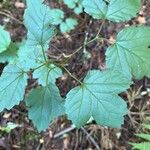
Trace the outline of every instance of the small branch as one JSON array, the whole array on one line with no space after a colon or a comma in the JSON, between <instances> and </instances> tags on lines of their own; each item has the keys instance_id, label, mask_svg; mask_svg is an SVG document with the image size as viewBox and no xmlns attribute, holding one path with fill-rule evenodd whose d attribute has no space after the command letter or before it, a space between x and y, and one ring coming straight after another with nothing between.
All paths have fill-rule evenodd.
<instances>
[{"instance_id":1,"label":"small branch","mask_svg":"<svg viewBox=\"0 0 150 150\"><path fill-rule=\"evenodd\" d=\"M13 20L22 25L23 25L23 22L22 22L14 17L2 11L0 11L0 15L3 15Z\"/></svg>"},{"instance_id":2,"label":"small branch","mask_svg":"<svg viewBox=\"0 0 150 150\"><path fill-rule=\"evenodd\" d=\"M37 70L45 65L45 63L33 69L33 71Z\"/></svg>"},{"instance_id":3,"label":"small branch","mask_svg":"<svg viewBox=\"0 0 150 150\"><path fill-rule=\"evenodd\" d=\"M62 66L61 66L68 74L68 75L74 79L79 83L82 85L84 84L74 76L71 74L71 73L66 67Z\"/></svg>"},{"instance_id":4,"label":"small branch","mask_svg":"<svg viewBox=\"0 0 150 150\"><path fill-rule=\"evenodd\" d=\"M67 55L63 53L63 55L62 53L63 57L68 58L70 58L82 49L84 48L84 50L86 46L91 43L99 39L104 40L108 40L104 38L100 38L99 35L105 22L105 21L104 19L99 29L97 34L96 35L92 40L88 41L87 40L87 36L85 37L84 44L81 46L75 51L71 54ZM60 51L60 50L59 49L59 51Z\"/></svg>"},{"instance_id":5,"label":"small branch","mask_svg":"<svg viewBox=\"0 0 150 150\"><path fill-rule=\"evenodd\" d=\"M85 129L86 128L81 127L81 129L87 136L87 137L93 144L96 148L98 150L100 150L100 148L97 143L94 139Z\"/></svg>"},{"instance_id":6,"label":"small branch","mask_svg":"<svg viewBox=\"0 0 150 150\"><path fill-rule=\"evenodd\" d=\"M57 138L75 129L76 127L73 125L70 126L72 127L67 128L62 131L60 131L60 132L55 134L54 137L55 138Z\"/></svg>"},{"instance_id":7,"label":"small branch","mask_svg":"<svg viewBox=\"0 0 150 150\"><path fill-rule=\"evenodd\" d=\"M76 51L69 55L67 55L63 53L63 55L65 58L69 58L76 54L78 52L84 47L82 46L80 47L76 50Z\"/></svg>"},{"instance_id":8,"label":"small branch","mask_svg":"<svg viewBox=\"0 0 150 150\"><path fill-rule=\"evenodd\" d=\"M99 35L102 29L105 22L105 20L103 20L101 25L96 36L97 37L99 37Z\"/></svg>"},{"instance_id":9,"label":"small branch","mask_svg":"<svg viewBox=\"0 0 150 150\"><path fill-rule=\"evenodd\" d=\"M65 129L64 130L59 132L54 135L54 138L57 138L63 135L68 133L69 132L73 131L73 130L77 128L73 125L70 125L72 126ZM87 135L87 137L93 144L96 148L96 150L100 150L100 148L97 143L89 133L82 127L81 126L81 130Z\"/></svg>"}]
</instances>

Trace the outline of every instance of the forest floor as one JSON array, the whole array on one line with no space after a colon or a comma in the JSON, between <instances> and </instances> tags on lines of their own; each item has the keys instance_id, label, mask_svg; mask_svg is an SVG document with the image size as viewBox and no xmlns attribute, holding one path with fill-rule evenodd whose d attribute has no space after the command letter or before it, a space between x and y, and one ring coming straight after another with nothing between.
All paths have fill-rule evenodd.
<instances>
[{"instance_id":1,"label":"forest floor","mask_svg":"<svg viewBox=\"0 0 150 150\"><path fill-rule=\"evenodd\" d=\"M31 122L27 117L27 111L23 102L9 111L5 111L0 114L0 150L37 150L97 150L99 146L101 150L130 150L131 148L129 142L139 142L140 140L134 134L138 133L143 131L142 127L142 123L148 123L150 120L150 79L146 78L139 81L134 80L135 84L125 93L120 94L127 101L131 114L125 117L125 122L121 129L115 129L103 127L98 125L94 122L91 124L87 125L80 129L72 128L71 123L65 116L61 117L54 121L46 131L41 133L38 133ZM66 54L71 54L82 45L86 37L90 40L95 36L102 22L93 19L87 15L83 14L77 16L62 3L54 2L50 2L50 5L55 8L60 8L64 10L67 16L72 16L77 18L79 22L78 27L70 33L66 35L59 33L52 41L50 45L49 55L57 56L59 59L60 51ZM71 73L75 74L81 80L89 68L97 68L101 70L105 68L105 53L106 49L110 44L103 41L101 42L94 42L88 45L86 49L90 57L87 57L86 53L80 51L72 58L70 60L68 67ZM0 25L4 25L11 34L12 40L16 42L20 42L24 39L27 32L23 24L23 13L26 7L24 3L18 0L0 0ZM143 24L150 25L150 0L143 0L143 7L137 17L128 22L118 24L106 21L102 29L101 34L110 41L114 39L117 33L126 26L131 25ZM57 83L62 96L65 96L68 91L78 84L65 73L64 77L58 80ZM8 122L12 122L18 125L18 127L9 132L2 131L1 128L5 127ZM3 67L3 64L0 64L0 71Z\"/></svg>"}]
</instances>

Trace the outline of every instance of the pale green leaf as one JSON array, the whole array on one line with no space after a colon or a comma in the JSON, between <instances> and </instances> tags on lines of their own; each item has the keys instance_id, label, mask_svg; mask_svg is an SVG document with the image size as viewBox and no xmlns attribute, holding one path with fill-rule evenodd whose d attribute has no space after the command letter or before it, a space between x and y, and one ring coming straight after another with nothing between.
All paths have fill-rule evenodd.
<instances>
[{"instance_id":1,"label":"pale green leaf","mask_svg":"<svg viewBox=\"0 0 150 150\"><path fill-rule=\"evenodd\" d=\"M143 126L145 129L149 129L150 131L150 125L146 124L143 124Z\"/></svg>"},{"instance_id":2,"label":"pale green leaf","mask_svg":"<svg viewBox=\"0 0 150 150\"><path fill-rule=\"evenodd\" d=\"M26 104L28 107L29 118L33 121L34 124L37 128L39 132L46 129L49 125L51 121L52 121L59 116L64 114L64 109L63 100L60 95L59 92L58 88L53 84L49 84L48 86L44 87L37 87L37 88L32 90L26 100Z\"/></svg>"},{"instance_id":3,"label":"pale green leaf","mask_svg":"<svg viewBox=\"0 0 150 150\"><path fill-rule=\"evenodd\" d=\"M136 150L149 150L150 148L150 143L148 142L143 142L141 143L129 143L134 147L131 149Z\"/></svg>"},{"instance_id":4,"label":"pale green leaf","mask_svg":"<svg viewBox=\"0 0 150 150\"><path fill-rule=\"evenodd\" d=\"M26 86L27 84L27 79L28 77L26 73L22 70L21 66L20 66L9 64L4 69L2 74L0 78L0 112L4 110L2 109L11 109L13 106L18 105L21 100L23 100Z\"/></svg>"},{"instance_id":5,"label":"pale green leaf","mask_svg":"<svg viewBox=\"0 0 150 150\"><path fill-rule=\"evenodd\" d=\"M77 14L79 14L83 12L83 8L82 3L83 0L64 0L64 2L70 9L74 9L74 12Z\"/></svg>"},{"instance_id":6,"label":"pale green leaf","mask_svg":"<svg viewBox=\"0 0 150 150\"><path fill-rule=\"evenodd\" d=\"M81 5L77 6L79 7L74 8L74 12L78 15L83 12L83 6Z\"/></svg>"},{"instance_id":7,"label":"pale green leaf","mask_svg":"<svg viewBox=\"0 0 150 150\"><path fill-rule=\"evenodd\" d=\"M125 102L122 98L118 96L118 93L122 92L128 88L130 83L131 82L119 73L110 70L102 72L98 70L89 71L83 82L83 85L81 86L76 87L70 91L67 95L65 106L66 108L66 112L68 116L78 128L82 126L92 117L95 119L98 124L106 126L115 127L120 127L123 122L124 118L123 117L127 112L127 107Z\"/></svg>"},{"instance_id":8,"label":"pale green leaf","mask_svg":"<svg viewBox=\"0 0 150 150\"><path fill-rule=\"evenodd\" d=\"M131 78L131 74L135 76L135 78L140 79L144 76L146 76L150 77L150 27L142 26L136 27L134 26L123 29L119 34L118 34L116 42L111 46L107 49L106 56L106 62L109 68L111 68L115 70L119 70L127 77Z\"/></svg>"},{"instance_id":9,"label":"pale green leaf","mask_svg":"<svg viewBox=\"0 0 150 150\"><path fill-rule=\"evenodd\" d=\"M28 30L27 41L27 45L32 46L39 46L39 45L43 47L43 48L47 50L48 46L49 43L51 39L55 34L55 28L50 25L52 21L52 17L50 12L50 8L42 3L42 0L27 0L27 8L25 12L24 17L25 25Z\"/></svg>"},{"instance_id":10,"label":"pale green leaf","mask_svg":"<svg viewBox=\"0 0 150 150\"><path fill-rule=\"evenodd\" d=\"M75 27L78 23L76 19L71 18L67 18L64 23L63 21L60 25L60 29L62 33L66 33L69 32L75 28Z\"/></svg>"},{"instance_id":11,"label":"pale green leaf","mask_svg":"<svg viewBox=\"0 0 150 150\"><path fill-rule=\"evenodd\" d=\"M0 131L4 132L9 133L14 129L18 127L19 127L19 125L12 122L8 122L7 125L8 126L3 126L1 127L0 125Z\"/></svg>"},{"instance_id":12,"label":"pale green leaf","mask_svg":"<svg viewBox=\"0 0 150 150\"><path fill-rule=\"evenodd\" d=\"M43 57L42 50L40 46L38 47L39 46L35 47L29 47L26 43L21 46L20 47L18 53L18 62L22 62L22 66L27 70L33 69L38 67L39 66L43 63L44 63Z\"/></svg>"},{"instance_id":13,"label":"pale green leaf","mask_svg":"<svg viewBox=\"0 0 150 150\"><path fill-rule=\"evenodd\" d=\"M51 9L50 11L52 19L52 20L51 24L56 25L58 25L62 23L64 18L64 12L62 10L58 9Z\"/></svg>"},{"instance_id":14,"label":"pale green leaf","mask_svg":"<svg viewBox=\"0 0 150 150\"><path fill-rule=\"evenodd\" d=\"M55 84L57 78L61 77L62 75L62 70L53 64L48 64L46 65L46 64L44 65L38 69L33 72L33 78L37 78L38 79L38 83L42 85L42 86L46 86L47 84L51 83Z\"/></svg>"},{"instance_id":15,"label":"pale green leaf","mask_svg":"<svg viewBox=\"0 0 150 150\"><path fill-rule=\"evenodd\" d=\"M149 150L150 148L150 142L146 142L136 143L131 143L130 141L129 145L130 144L134 147L131 149L145 150ZM135 134L136 136L148 141L150 141L150 134L147 134L141 133L139 134ZM147 124L143 124L143 127L146 129L150 129L150 126Z\"/></svg>"},{"instance_id":16,"label":"pale green leaf","mask_svg":"<svg viewBox=\"0 0 150 150\"><path fill-rule=\"evenodd\" d=\"M146 140L149 140L150 142L150 134L144 134L140 133L142 134L134 134L137 136Z\"/></svg>"},{"instance_id":17,"label":"pale green leaf","mask_svg":"<svg viewBox=\"0 0 150 150\"><path fill-rule=\"evenodd\" d=\"M84 11L93 17L93 18L98 19L105 19L105 18L107 11L108 8L106 4L103 0L91 0L93 1L89 0L83 0L83 4L82 2L84 9Z\"/></svg>"},{"instance_id":18,"label":"pale green leaf","mask_svg":"<svg viewBox=\"0 0 150 150\"><path fill-rule=\"evenodd\" d=\"M54 65L49 63L50 64L46 64L44 58L43 59L42 49L39 47L35 48L31 47L32 48L28 47L26 44L21 46L18 52L18 61L21 62L22 62L23 67L27 70L33 69L31 70L35 71L33 73L33 78L37 78L40 85L46 86L47 82L50 83L55 83L56 79L61 76L62 76L62 72L61 69Z\"/></svg>"},{"instance_id":19,"label":"pale green leaf","mask_svg":"<svg viewBox=\"0 0 150 150\"><path fill-rule=\"evenodd\" d=\"M63 0L66 5L70 8L72 9L76 7L76 1L78 0Z\"/></svg>"},{"instance_id":20,"label":"pale green leaf","mask_svg":"<svg viewBox=\"0 0 150 150\"><path fill-rule=\"evenodd\" d=\"M93 18L98 19L107 19L116 22L127 21L136 16L136 14L140 11L141 5L141 0L111 0L108 2L103 1L105 0L92 0L94 1L88 0L83 0L83 4L85 12L92 16Z\"/></svg>"},{"instance_id":21,"label":"pale green leaf","mask_svg":"<svg viewBox=\"0 0 150 150\"><path fill-rule=\"evenodd\" d=\"M4 28L5 27L0 26L0 53L4 52L3 51L7 50L7 49L9 46L11 42L11 40L9 32L5 31Z\"/></svg>"},{"instance_id":22,"label":"pale green leaf","mask_svg":"<svg viewBox=\"0 0 150 150\"><path fill-rule=\"evenodd\" d=\"M108 5L108 10L106 16L107 19L115 22L127 21L136 16L139 11L141 7L141 0L110 0L109 7Z\"/></svg>"}]
</instances>

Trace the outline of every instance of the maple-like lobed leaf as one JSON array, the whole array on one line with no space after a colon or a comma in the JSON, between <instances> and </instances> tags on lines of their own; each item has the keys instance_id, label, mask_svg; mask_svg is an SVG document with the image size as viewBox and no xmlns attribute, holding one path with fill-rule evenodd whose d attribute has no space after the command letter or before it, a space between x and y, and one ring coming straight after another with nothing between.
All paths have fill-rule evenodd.
<instances>
[{"instance_id":1,"label":"maple-like lobed leaf","mask_svg":"<svg viewBox=\"0 0 150 150\"><path fill-rule=\"evenodd\" d=\"M117 38L115 43L107 49L106 56L106 62L108 67L114 70L120 70L126 77L131 78L132 74L136 79L140 79L144 76L146 76L150 77L150 31L150 27L145 26L141 26L135 27L137 26L133 26L123 29L117 36Z\"/></svg>"},{"instance_id":2,"label":"maple-like lobed leaf","mask_svg":"<svg viewBox=\"0 0 150 150\"><path fill-rule=\"evenodd\" d=\"M98 19L106 19L111 21L118 22L127 21L136 16L139 11L140 11L141 5L141 0L109 0L111 1L106 3L104 0L83 0L83 5L85 12L92 16L93 18Z\"/></svg>"},{"instance_id":3,"label":"maple-like lobed leaf","mask_svg":"<svg viewBox=\"0 0 150 150\"><path fill-rule=\"evenodd\" d=\"M53 27L51 26L52 18L50 8L44 4L43 4L42 0L27 0L27 8L24 15L24 19L25 25L28 30L27 39L27 45L32 47L41 45L40 46L46 50L47 50L48 46L49 43L51 39L55 34L56 32L55 27Z\"/></svg>"},{"instance_id":4,"label":"maple-like lobed leaf","mask_svg":"<svg viewBox=\"0 0 150 150\"><path fill-rule=\"evenodd\" d=\"M24 68L25 69L29 71L30 69L34 69L36 68L45 62L43 57L42 48L40 46L34 47L29 47L26 43L26 42L22 45L21 45L17 53L18 57L17 61L22 63L22 65Z\"/></svg>"},{"instance_id":5,"label":"maple-like lobed leaf","mask_svg":"<svg viewBox=\"0 0 150 150\"><path fill-rule=\"evenodd\" d=\"M14 106L19 104L20 101L23 100L26 86L27 84L27 80L28 76L27 75L20 66L12 64L10 64L5 67L1 76L0 79L0 112L4 110L5 108L9 110L10 109Z\"/></svg>"},{"instance_id":6,"label":"maple-like lobed leaf","mask_svg":"<svg viewBox=\"0 0 150 150\"><path fill-rule=\"evenodd\" d=\"M83 4L82 2L84 9L84 11L93 17L93 18L98 19L105 19L106 14L107 12L107 8L108 10L106 3L102 0L96 0L90 1L92 0L83 0Z\"/></svg>"},{"instance_id":7,"label":"maple-like lobed leaf","mask_svg":"<svg viewBox=\"0 0 150 150\"><path fill-rule=\"evenodd\" d=\"M28 108L28 111L29 117L33 122L34 124L37 128L39 132L46 129L49 125L51 121L52 121L56 118L61 115L64 115L65 111L64 110L63 98L60 96L58 88L57 89L56 85L50 83L50 84L44 87L37 87L37 88L32 90L29 95L26 99L26 104Z\"/></svg>"},{"instance_id":8,"label":"maple-like lobed leaf","mask_svg":"<svg viewBox=\"0 0 150 150\"><path fill-rule=\"evenodd\" d=\"M126 78L121 74L115 71L115 72L110 70L102 72L98 70L91 70L87 75L84 80L83 85L73 88L67 95L65 104L66 112L68 116L77 127L81 127L82 126L92 117L96 120L97 123L104 126L115 127L120 127L123 122L124 118L123 116L127 114L127 106L125 102L122 98L118 96L118 93L125 91L129 86L132 82Z\"/></svg>"},{"instance_id":9,"label":"maple-like lobed leaf","mask_svg":"<svg viewBox=\"0 0 150 150\"><path fill-rule=\"evenodd\" d=\"M130 20L130 19L135 17L140 10L141 8L141 0L110 0L109 7L108 5L108 10L106 16L107 19L111 21L117 22L126 21Z\"/></svg>"}]
</instances>

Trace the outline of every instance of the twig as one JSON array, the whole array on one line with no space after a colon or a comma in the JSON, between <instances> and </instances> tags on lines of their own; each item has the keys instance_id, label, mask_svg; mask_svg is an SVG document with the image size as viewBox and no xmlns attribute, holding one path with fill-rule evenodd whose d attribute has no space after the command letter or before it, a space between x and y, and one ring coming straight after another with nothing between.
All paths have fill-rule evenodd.
<instances>
[{"instance_id":1,"label":"twig","mask_svg":"<svg viewBox=\"0 0 150 150\"><path fill-rule=\"evenodd\" d=\"M87 135L87 137L93 144L96 148L98 150L100 150L100 148L97 143L89 133L82 127L81 126L81 130ZM65 129L63 131L59 131L61 132L55 134L54 137L55 138L57 138L77 128L73 125L70 125L72 126Z\"/></svg>"},{"instance_id":2,"label":"twig","mask_svg":"<svg viewBox=\"0 0 150 150\"><path fill-rule=\"evenodd\" d=\"M23 25L23 22L22 22L9 14L2 11L0 11L0 15L3 15L17 22L22 25Z\"/></svg>"},{"instance_id":3,"label":"twig","mask_svg":"<svg viewBox=\"0 0 150 150\"><path fill-rule=\"evenodd\" d=\"M55 134L54 137L55 138L57 138L75 129L76 127L74 125L70 125L72 126L65 129L63 131L59 131L61 132Z\"/></svg>"},{"instance_id":4,"label":"twig","mask_svg":"<svg viewBox=\"0 0 150 150\"><path fill-rule=\"evenodd\" d=\"M99 29L97 33L96 37L99 37L99 35L102 29L105 22L105 20L103 20Z\"/></svg>"},{"instance_id":5,"label":"twig","mask_svg":"<svg viewBox=\"0 0 150 150\"><path fill-rule=\"evenodd\" d=\"M91 135L82 127L81 126L81 130L87 135L87 137L93 144L96 148L98 150L100 150L100 148L97 143Z\"/></svg>"},{"instance_id":6,"label":"twig","mask_svg":"<svg viewBox=\"0 0 150 150\"><path fill-rule=\"evenodd\" d=\"M78 82L79 83L81 84L79 85L83 85L83 83L73 75L71 73L66 67L62 66L61 66L68 74L68 75Z\"/></svg>"}]
</instances>

